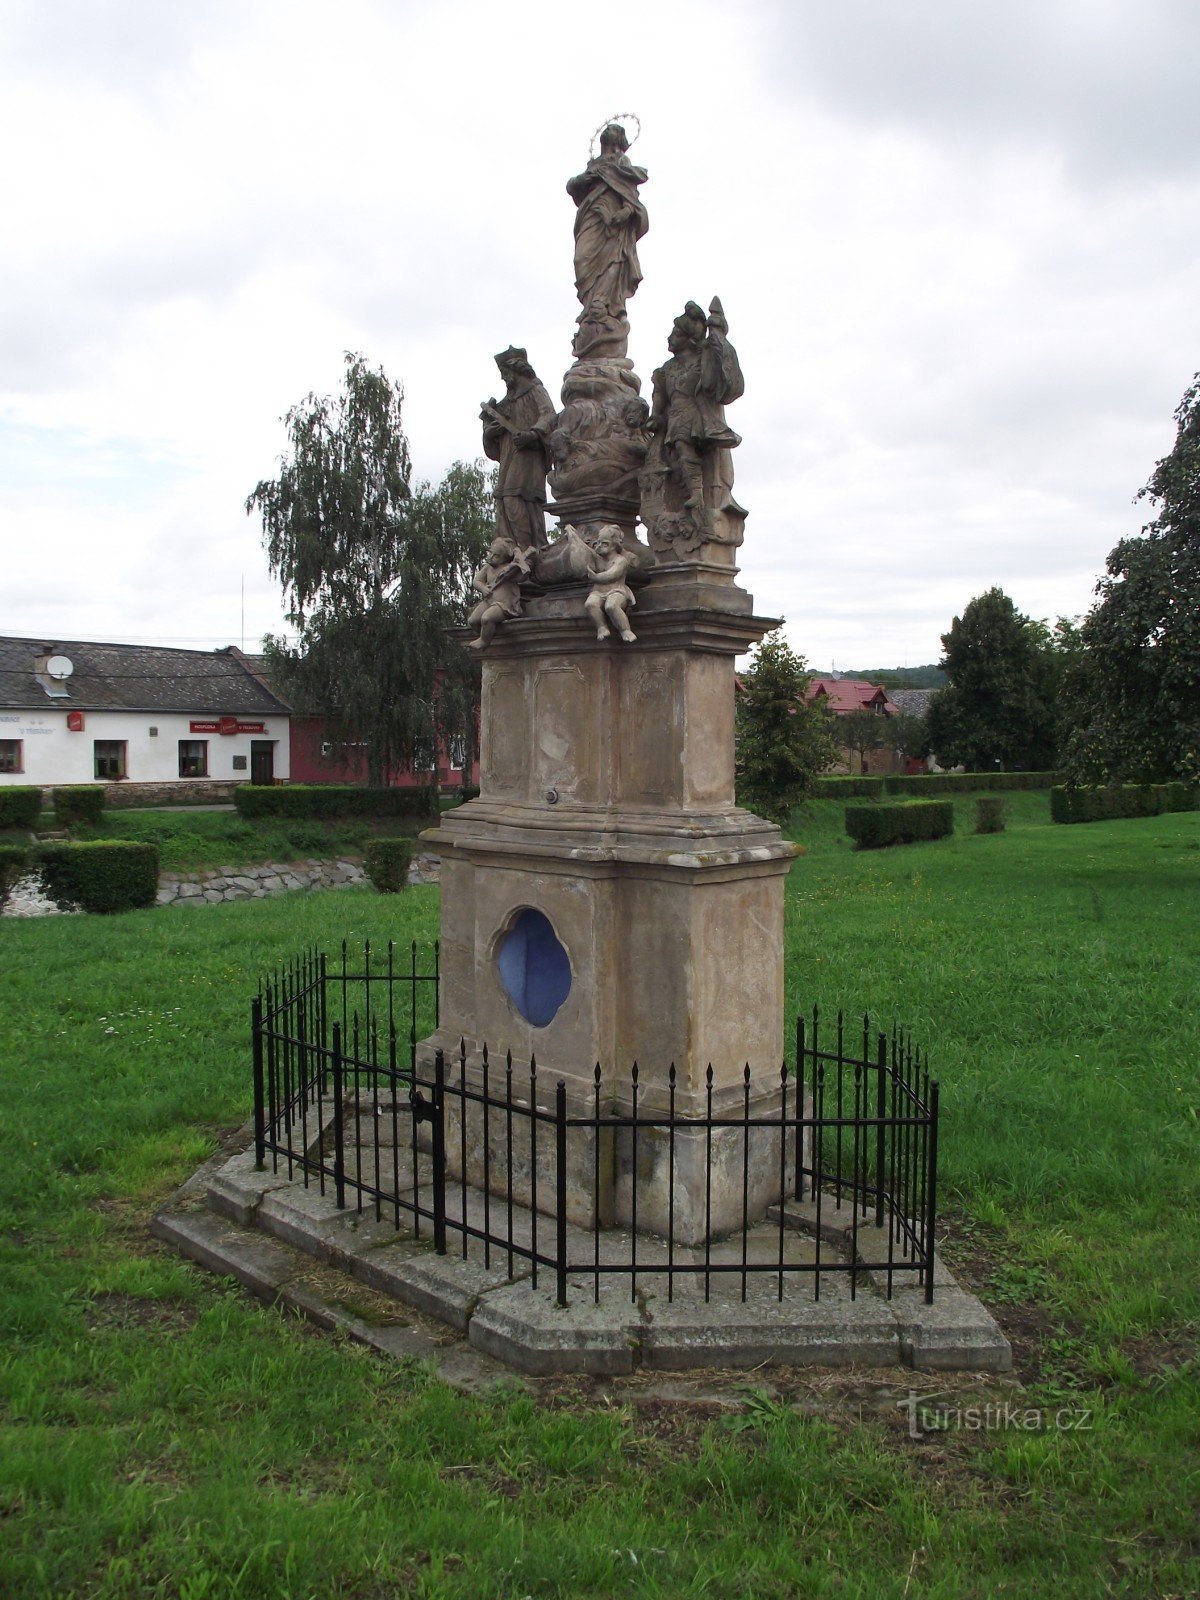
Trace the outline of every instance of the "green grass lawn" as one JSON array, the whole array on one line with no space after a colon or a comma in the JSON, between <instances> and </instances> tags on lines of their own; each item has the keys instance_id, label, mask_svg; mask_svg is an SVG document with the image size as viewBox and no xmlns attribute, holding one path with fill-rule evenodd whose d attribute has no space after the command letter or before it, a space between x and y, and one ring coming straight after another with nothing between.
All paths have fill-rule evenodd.
<instances>
[{"instance_id":1,"label":"green grass lawn","mask_svg":"<svg viewBox=\"0 0 1200 1600\"><path fill-rule=\"evenodd\" d=\"M757 1397L736 1417L687 1403L607 1404L583 1381L474 1399L280 1317L158 1247L145 1232L150 1211L249 1111L248 1000L259 971L312 942L434 938L438 892L299 894L206 909L0 923L0 1003L7 1042L0 1082L0 1595L17 1597L598 1596L1186 1596L1200 1591L1200 1251L1195 1243L1200 1195L1200 815L1052 828L1045 794L1012 794L1005 834L972 835L973 799L955 800L960 832L947 842L856 853L841 833L841 805L821 801L793 820L808 853L791 872L787 903L789 1004L901 1020L927 1049L942 1086L946 1256L990 1301L1015 1342L1024 1406L1079 1424L1065 1430L956 1429L913 1443L894 1395L851 1375L784 1377L780 1404ZM989 1384L947 1380L958 1403Z\"/></svg>"}]
</instances>

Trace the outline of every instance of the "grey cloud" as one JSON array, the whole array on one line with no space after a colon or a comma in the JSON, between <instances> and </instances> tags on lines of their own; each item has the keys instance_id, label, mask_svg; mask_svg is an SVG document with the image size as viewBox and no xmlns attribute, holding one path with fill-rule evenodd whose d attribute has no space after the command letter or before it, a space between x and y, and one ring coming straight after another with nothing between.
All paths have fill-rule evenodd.
<instances>
[{"instance_id":1,"label":"grey cloud","mask_svg":"<svg viewBox=\"0 0 1200 1600\"><path fill-rule=\"evenodd\" d=\"M1194 92L1200 51L1200 9L1190 0L1140 0L1135 6L1116 0L1006 0L1001 6L941 0L797 6L785 1L775 6L764 33L764 64L781 86L816 97L864 122L904 127L933 137L1044 143L1060 148L1068 163L1090 177L1137 176L1148 169L1190 171L1200 162Z\"/></svg>"},{"instance_id":2,"label":"grey cloud","mask_svg":"<svg viewBox=\"0 0 1200 1600\"><path fill-rule=\"evenodd\" d=\"M220 26L237 15L233 0L207 0L204 5L164 3L158 0L26 0L10 8L5 54L14 65L50 72L59 79L145 93L187 67L195 39L216 23Z\"/></svg>"}]
</instances>

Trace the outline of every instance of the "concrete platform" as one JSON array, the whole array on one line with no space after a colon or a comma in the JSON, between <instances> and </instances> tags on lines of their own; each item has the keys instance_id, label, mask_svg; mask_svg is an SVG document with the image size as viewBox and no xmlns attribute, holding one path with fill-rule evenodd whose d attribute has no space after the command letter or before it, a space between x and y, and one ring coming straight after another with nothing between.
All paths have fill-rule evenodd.
<instances>
[{"instance_id":1,"label":"concrete platform","mask_svg":"<svg viewBox=\"0 0 1200 1600\"><path fill-rule=\"evenodd\" d=\"M445 1363L447 1345L457 1347L452 1365L463 1387L488 1386L516 1372L535 1376L577 1373L614 1377L638 1372L723 1368L870 1366L995 1374L1012 1370L1011 1348L989 1312L936 1261L933 1305L910 1275L894 1272L887 1297L886 1235L858 1222L858 1270L850 1272L850 1218L825 1203L819 1223L812 1205L790 1205L750 1231L747 1259L777 1261L782 1237L789 1273L748 1274L743 1298L740 1238L712 1248L707 1276L702 1251L675 1249L674 1266L691 1270L669 1282L664 1242L639 1235L637 1280L602 1267L629 1258L631 1237L617 1229L602 1235L597 1273L592 1234L568 1230L572 1260L590 1262L569 1274L567 1307L556 1305L554 1273L541 1266L535 1287L529 1260L492 1246L450 1235L451 1250L439 1257L430 1240L399 1231L387 1212L338 1210L331 1195L281 1172L257 1171L252 1148L208 1161L153 1219L152 1230L199 1265L234 1278L257 1296L393 1357ZM451 1220L482 1215L483 1197L469 1187L449 1186L446 1213ZM529 1248L535 1220L527 1210L514 1208L513 1243ZM552 1239L553 1220L537 1218L542 1248ZM819 1287L811 1271L820 1254Z\"/></svg>"}]
</instances>

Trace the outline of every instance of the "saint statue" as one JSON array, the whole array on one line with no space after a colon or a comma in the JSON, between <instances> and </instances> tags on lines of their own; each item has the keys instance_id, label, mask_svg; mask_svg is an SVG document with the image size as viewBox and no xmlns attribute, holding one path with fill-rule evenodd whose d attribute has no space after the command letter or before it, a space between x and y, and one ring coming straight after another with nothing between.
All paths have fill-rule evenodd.
<instances>
[{"instance_id":1,"label":"saint statue","mask_svg":"<svg viewBox=\"0 0 1200 1600\"><path fill-rule=\"evenodd\" d=\"M494 357L507 389L504 398L487 400L481 410L484 451L488 458L498 463L496 495L496 534L510 540L518 550L541 549L547 544L545 518L548 441L555 424L555 409L529 362L524 348L511 347Z\"/></svg>"},{"instance_id":2,"label":"saint statue","mask_svg":"<svg viewBox=\"0 0 1200 1600\"><path fill-rule=\"evenodd\" d=\"M732 450L741 439L726 423L724 405L741 397L745 385L736 351L728 340L728 326L720 301L714 297L708 316L691 300L674 323L668 339L669 359L652 375L653 402L648 427L653 439L642 477L642 513L653 549L671 549L675 555L697 552L703 544L740 544L745 511L733 500Z\"/></svg>"},{"instance_id":3,"label":"saint statue","mask_svg":"<svg viewBox=\"0 0 1200 1600\"><path fill-rule=\"evenodd\" d=\"M636 243L648 231L648 216L637 189L647 178L646 169L633 165L626 154L630 143L620 123L609 123L601 134L599 156L590 159L584 172L568 180L567 191L576 204L574 265L576 292L582 306L572 350L577 358L626 355L628 340L627 300L635 291L642 278Z\"/></svg>"}]
</instances>

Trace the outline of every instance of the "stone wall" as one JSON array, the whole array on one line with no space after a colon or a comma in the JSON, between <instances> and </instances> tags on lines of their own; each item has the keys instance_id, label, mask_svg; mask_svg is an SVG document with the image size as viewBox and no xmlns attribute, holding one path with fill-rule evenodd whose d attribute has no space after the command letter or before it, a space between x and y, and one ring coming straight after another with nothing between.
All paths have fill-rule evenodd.
<instances>
[{"instance_id":1,"label":"stone wall","mask_svg":"<svg viewBox=\"0 0 1200 1600\"><path fill-rule=\"evenodd\" d=\"M233 804L235 791L240 785L238 781L228 780L192 779L156 783L144 782L112 782L104 784L107 806L114 809L123 808L221 804Z\"/></svg>"},{"instance_id":2,"label":"stone wall","mask_svg":"<svg viewBox=\"0 0 1200 1600\"><path fill-rule=\"evenodd\" d=\"M335 860L308 860L280 864L270 863L234 869L219 869L188 875L163 872L159 878L157 904L199 905L265 896L290 890L340 888L368 883L362 863L349 857ZM415 858L409 870L409 885L439 881L439 862L435 855L423 853Z\"/></svg>"},{"instance_id":3,"label":"stone wall","mask_svg":"<svg viewBox=\"0 0 1200 1600\"><path fill-rule=\"evenodd\" d=\"M233 804L235 790L245 783L245 779L231 780L193 779L155 782L116 781L85 785L104 790L106 807L112 809ZM49 810L53 804L53 788L45 785L42 790L43 806ZM64 787L85 787L77 784Z\"/></svg>"},{"instance_id":4,"label":"stone wall","mask_svg":"<svg viewBox=\"0 0 1200 1600\"><path fill-rule=\"evenodd\" d=\"M310 860L214 870L188 875L169 872L160 873L156 904L163 905L201 906L220 902L262 897L286 891L350 887L368 882L361 862L345 858L336 860ZM60 909L43 895L36 872L15 884L6 903L0 906L0 917L26 917L59 914ZM435 855L424 853L414 859L409 871L409 885L439 882L439 860Z\"/></svg>"},{"instance_id":5,"label":"stone wall","mask_svg":"<svg viewBox=\"0 0 1200 1600\"><path fill-rule=\"evenodd\" d=\"M346 887L367 882L361 863L347 859L335 860L308 860L283 864L269 863L232 869L217 869L193 875L160 873L157 904L199 905L250 898L260 898L287 890Z\"/></svg>"}]
</instances>

